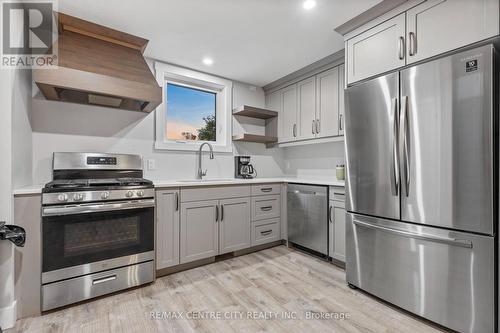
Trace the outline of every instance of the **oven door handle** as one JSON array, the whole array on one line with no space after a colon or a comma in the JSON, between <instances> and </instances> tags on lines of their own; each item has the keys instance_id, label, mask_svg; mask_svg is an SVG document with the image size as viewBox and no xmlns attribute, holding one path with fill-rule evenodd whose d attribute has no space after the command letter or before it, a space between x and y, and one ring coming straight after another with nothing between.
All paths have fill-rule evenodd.
<instances>
[{"instance_id":1,"label":"oven door handle","mask_svg":"<svg viewBox=\"0 0 500 333\"><path fill-rule=\"evenodd\" d=\"M136 209L154 207L155 203L155 199L149 199L147 200L143 200L120 202L111 203L95 204L86 204L71 206L62 206L44 207L42 211L42 216L55 216L64 215L79 214L100 212L121 210L132 209Z\"/></svg>"}]
</instances>

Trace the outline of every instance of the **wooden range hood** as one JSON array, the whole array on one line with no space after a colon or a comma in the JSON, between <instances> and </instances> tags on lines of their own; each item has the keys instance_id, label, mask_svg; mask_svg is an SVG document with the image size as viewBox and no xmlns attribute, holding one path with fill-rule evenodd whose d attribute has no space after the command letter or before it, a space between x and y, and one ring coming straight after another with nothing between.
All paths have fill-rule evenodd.
<instances>
[{"instance_id":1,"label":"wooden range hood","mask_svg":"<svg viewBox=\"0 0 500 333\"><path fill-rule=\"evenodd\" d=\"M105 106L136 111L151 112L162 102L162 91L155 78L151 72L143 56L148 40L89 22L84 20L61 13L57 13L59 36L57 41L58 53L58 69L33 69L33 79L45 97L50 100Z\"/></svg>"}]
</instances>

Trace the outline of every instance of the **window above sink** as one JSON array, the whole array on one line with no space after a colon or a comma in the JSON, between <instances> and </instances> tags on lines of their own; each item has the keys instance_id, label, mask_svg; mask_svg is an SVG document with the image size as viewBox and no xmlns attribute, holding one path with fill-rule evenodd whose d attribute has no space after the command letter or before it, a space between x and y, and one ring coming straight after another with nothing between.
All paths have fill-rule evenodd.
<instances>
[{"instance_id":1,"label":"window above sink","mask_svg":"<svg viewBox=\"0 0 500 333\"><path fill-rule=\"evenodd\" d=\"M162 88L163 96L163 102L156 110L156 134L155 149L194 151L198 150L201 144L205 142L210 142L215 152L232 152L231 133L231 102L232 82L218 77L179 67L159 62L155 62L156 79Z\"/></svg>"}]
</instances>

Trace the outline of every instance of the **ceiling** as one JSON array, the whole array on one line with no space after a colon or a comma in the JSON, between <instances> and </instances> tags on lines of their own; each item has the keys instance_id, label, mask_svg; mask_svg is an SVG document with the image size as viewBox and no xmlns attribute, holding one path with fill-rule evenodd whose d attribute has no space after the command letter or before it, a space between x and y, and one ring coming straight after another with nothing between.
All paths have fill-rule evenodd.
<instances>
[{"instance_id":1,"label":"ceiling","mask_svg":"<svg viewBox=\"0 0 500 333\"><path fill-rule=\"evenodd\" d=\"M152 58L233 79L259 86L263 86L333 53L343 49L343 41L341 36L334 32L334 28L376 4L380 0L316 0L317 6L309 11L303 8L303 0L142 0L59 0L59 11L74 16L149 39L145 55ZM207 66L201 62L204 57L213 58L213 65Z\"/></svg>"}]
</instances>

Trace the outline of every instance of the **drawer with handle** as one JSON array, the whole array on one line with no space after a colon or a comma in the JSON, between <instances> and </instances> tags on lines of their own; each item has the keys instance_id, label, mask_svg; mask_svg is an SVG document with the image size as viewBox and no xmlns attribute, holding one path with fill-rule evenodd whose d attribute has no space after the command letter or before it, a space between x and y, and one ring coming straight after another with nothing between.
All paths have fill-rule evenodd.
<instances>
[{"instance_id":1,"label":"drawer with handle","mask_svg":"<svg viewBox=\"0 0 500 333\"><path fill-rule=\"evenodd\" d=\"M280 208L281 204L280 195L270 195L268 196L261 196L252 198L252 221L274 218L280 217Z\"/></svg>"},{"instance_id":2,"label":"drawer with handle","mask_svg":"<svg viewBox=\"0 0 500 333\"><path fill-rule=\"evenodd\" d=\"M276 184L272 183L274 184L264 184L252 185L251 191L251 195L254 196L267 195L271 195L280 194L281 190L281 184L277 183Z\"/></svg>"},{"instance_id":3,"label":"drawer with handle","mask_svg":"<svg viewBox=\"0 0 500 333\"><path fill-rule=\"evenodd\" d=\"M251 245L254 246L269 243L280 239L280 219L272 219L268 220L260 221L256 222L252 222L251 241Z\"/></svg>"},{"instance_id":4,"label":"drawer with handle","mask_svg":"<svg viewBox=\"0 0 500 333\"><path fill-rule=\"evenodd\" d=\"M84 275L79 277L68 279L53 283L45 284L42 287L42 311L46 311L72 303L78 302L87 299L104 295L128 288L129 288L154 281L154 260L123 267L93 274Z\"/></svg>"},{"instance_id":5,"label":"drawer with handle","mask_svg":"<svg viewBox=\"0 0 500 333\"><path fill-rule=\"evenodd\" d=\"M330 186L329 192L330 198L330 200L339 201L345 202L345 189L344 187Z\"/></svg>"}]
</instances>

